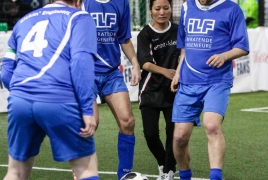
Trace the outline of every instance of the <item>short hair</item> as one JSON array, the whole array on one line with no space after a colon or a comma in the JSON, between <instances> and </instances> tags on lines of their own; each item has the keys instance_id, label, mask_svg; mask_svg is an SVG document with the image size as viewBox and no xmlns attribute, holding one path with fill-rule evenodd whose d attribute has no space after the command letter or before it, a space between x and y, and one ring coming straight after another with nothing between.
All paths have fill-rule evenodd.
<instances>
[{"instance_id":1,"label":"short hair","mask_svg":"<svg viewBox=\"0 0 268 180\"><path fill-rule=\"evenodd\" d=\"M61 0L63 1L68 4L72 4L76 2L76 1L80 1L81 4L82 2L82 0ZM53 2L60 1L60 0L50 0Z\"/></svg>"}]
</instances>

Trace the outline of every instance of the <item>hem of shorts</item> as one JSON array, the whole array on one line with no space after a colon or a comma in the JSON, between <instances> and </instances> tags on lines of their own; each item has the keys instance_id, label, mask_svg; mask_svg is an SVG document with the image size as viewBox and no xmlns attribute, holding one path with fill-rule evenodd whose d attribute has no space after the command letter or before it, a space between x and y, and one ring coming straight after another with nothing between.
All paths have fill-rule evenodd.
<instances>
[{"instance_id":1,"label":"hem of shorts","mask_svg":"<svg viewBox=\"0 0 268 180\"><path fill-rule=\"evenodd\" d=\"M129 92L129 90L127 89L117 89L117 91L114 91L103 94L103 96L109 95L114 93L123 92Z\"/></svg>"},{"instance_id":2,"label":"hem of shorts","mask_svg":"<svg viewBox=\"0 0 268 180\"><path fill-rule=\"evenodd\" d=\"M13 159L21 162L25 162L27 160L32 157L34 157L38 155L38 153L36 154L31 155L28 157L24 157L16 156L9 152L9 154Z\"/></svg>"},{"instance_id":3,"label":"hem of shorts","mask_svg":"<svg viewBox=\"0 0 268 180\"><path fill-rule=\"evenodd\" d=\"M64 162L79 158L86 157L84 156L89 156L95 153L95 150L91 150L93 151L82 153L76 154L66 157L57 157L59 158L54 157L52 158L56 161L59 162Z\"/></svg>"},{"instance_id":4,"label":"hem of shorts","mask_svg":"<svg viewBox=\"0 0 268 180\"><path fill-rule=\"evenodd\" d=\"M206 112L211 112L219 114L223 116L224 118L225 114L226 113L221 112L217 112L214 110L207 109L203 111Z\"/></svg>"},{"instance_id":5,"label":"hem of shorts","mask_svg":"<svg viewBox=\"0 0 268 180\"><path fill-rule=\"evenodd\" d=\"M181 120L182 119L178 120L178 118L172 118L172 122L175 123L194 123L194 126L201 126L201 121L200 124L196 124L196 120L191 119L187 120L189 119Z\"/></svg>"}]
</instances>

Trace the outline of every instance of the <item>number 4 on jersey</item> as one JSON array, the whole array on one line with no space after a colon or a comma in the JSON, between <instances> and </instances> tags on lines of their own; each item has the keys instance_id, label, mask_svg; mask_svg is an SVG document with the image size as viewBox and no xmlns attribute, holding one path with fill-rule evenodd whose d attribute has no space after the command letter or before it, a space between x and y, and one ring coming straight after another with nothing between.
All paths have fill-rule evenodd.
<instances>
[{"instance_id":1,"label":"number 4 on jersey","mask_svg":"<svg viewBox=\"0 0 268 180\"><path fill-rule=\"evenodd\" d=\"M21 52L29 51L33 50L33 56L36 57L41 57L43 54L43 49L47 47L48 43L48 42L45 38L45 32L47 28L49 21L47 20L43 21L41 21L36 23L28 33L22 43L21 50ZM34 38L33 40L33 36L35 36Z\"/></svg>"}]
</instances>

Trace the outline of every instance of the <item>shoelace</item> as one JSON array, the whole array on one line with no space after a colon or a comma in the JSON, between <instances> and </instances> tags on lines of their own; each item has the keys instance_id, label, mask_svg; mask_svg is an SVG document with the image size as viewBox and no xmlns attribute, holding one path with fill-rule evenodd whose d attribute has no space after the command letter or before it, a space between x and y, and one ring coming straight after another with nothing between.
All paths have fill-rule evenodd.
<instances>
[{"instance_id":1,"label":"shoelace","mask_svg":"<svg viewBox=\"0 0 268 180\"><path fill-rule=\"evenodd\" d=\"M166 178L166 174L164 172L161 176L161 180L165 180Z\"/></svg>"}]
</instances>

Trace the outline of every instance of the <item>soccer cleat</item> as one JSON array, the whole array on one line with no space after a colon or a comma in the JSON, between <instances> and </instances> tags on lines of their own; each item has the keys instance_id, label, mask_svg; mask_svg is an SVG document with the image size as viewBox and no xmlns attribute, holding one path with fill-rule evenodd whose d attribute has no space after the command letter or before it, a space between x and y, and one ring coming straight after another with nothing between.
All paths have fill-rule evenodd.
<instances>
[{"instance_id":1,"label":"soccer cleat","mask_svg":"<svg viewBox=\"0 0 268 180\"><path fill-rule=\"evenodd\" d=\"M72 168L72 172L74 180L78 180L75 174L73 169Z\"/></svg>"},{"instance_id":2,"label":"soccer cleat","mask_svg":"<svg viewBox=\"0 0 268 180\"><path fill-rule=\"evenodd\" d=\"M171 169L169 172L170 173L165 173L165 178L162 180L173 180L174 178L174 173Z\"/></svg>"},{"instance_id":3,"label":"soccer cleat","mask_svg":"<svg viewBox=\"0 0 268 180\"><path fill-rule=\"evenodd\" d=\"M162 166L158 166L159 172L159 177L155 180L164 180L166 175L167 174L163 173L163 168L165 167Z\"/></svg>"}]
</instances>

